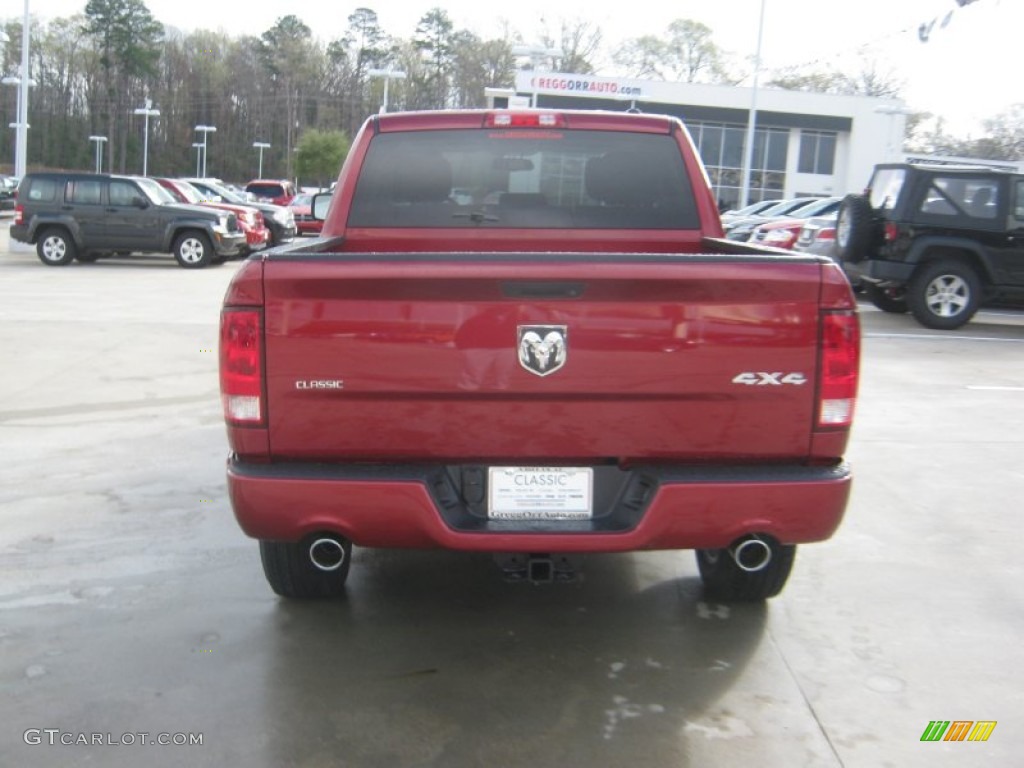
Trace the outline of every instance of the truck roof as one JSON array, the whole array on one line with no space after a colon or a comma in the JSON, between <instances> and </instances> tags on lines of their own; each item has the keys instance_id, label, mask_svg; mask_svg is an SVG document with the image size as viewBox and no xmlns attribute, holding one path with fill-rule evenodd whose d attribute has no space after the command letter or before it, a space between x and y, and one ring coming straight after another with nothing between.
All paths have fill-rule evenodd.
<instances>
[{"instance_id":1,"label":"truck roof","mask_svg":"<svg viewBox=\"0 0 1024 768\"><path fill-rule=\"evenodd\" d=\"M638 132L669 133L682 127L682 121L672 116L603 111L561 110L492 110L465 110L389 113L372 117L377 131L383 132L417 130L463 129L482 128L496 129L510 127L564 128L586 130L624 130Z\"/></svg>"}]
</instances>

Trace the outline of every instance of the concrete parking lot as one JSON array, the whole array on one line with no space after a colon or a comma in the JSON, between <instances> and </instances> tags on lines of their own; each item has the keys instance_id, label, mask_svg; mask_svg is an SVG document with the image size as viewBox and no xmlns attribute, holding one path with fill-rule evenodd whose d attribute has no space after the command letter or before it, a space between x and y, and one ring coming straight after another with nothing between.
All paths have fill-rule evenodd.
<instances>
[{"instance_id":1,"label":"concrete parking lot","mask_svg":"<svg viewBox=\"0 0 1024 768\"><path fill-rule=\"evenodd\" d=\"M345 601L295 604L278 600L264 583L256 546L237 529L224 491L225 442L215 371L219 299L238 263L188 272L163 255L47 269L29 249L8 244L6 219L0 224L0 766L355 766L404 767L635 766L1011 766L1024 760L1024 681L1020 648L1024 625L1020 520L1024 495L1024 313L986 312L954 334L925 331L911 319L865 308L862 390L850 457L856 472L854 496L840 533L829 542L801 548L787 591L763 607L705 603L691 552L590 557L579 583L539 587L504 583L489 557L452 553L357 550ZM921 742L922 733L934 721L996 721L986 742Z\"/></svg>"}]
</instances>

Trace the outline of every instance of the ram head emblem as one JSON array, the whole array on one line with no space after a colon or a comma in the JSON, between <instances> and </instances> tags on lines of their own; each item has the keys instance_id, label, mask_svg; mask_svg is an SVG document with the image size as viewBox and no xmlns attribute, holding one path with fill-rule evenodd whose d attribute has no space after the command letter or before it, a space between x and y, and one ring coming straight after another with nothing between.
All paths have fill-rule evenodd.
<instances>
[{"instance_id":1,"label":"ram head emblem","mask_svg":"<svg viewBox=\"0 0 1024 768\"><path fill-rule=\"evenodd\" d=\"M560 369L566 361L567 353L567 326L518 326L519 345L519 361L523 368L538 376L546 376Z\"/></svg>"}]
</instances>

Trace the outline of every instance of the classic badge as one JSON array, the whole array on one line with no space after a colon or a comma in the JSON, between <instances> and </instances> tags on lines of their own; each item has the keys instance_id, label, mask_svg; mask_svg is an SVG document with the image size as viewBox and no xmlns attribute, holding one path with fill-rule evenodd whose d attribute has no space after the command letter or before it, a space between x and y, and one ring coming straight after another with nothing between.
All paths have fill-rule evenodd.
<instances>
[{"instance_id":1,"label":"classic badge","mask_svg":"<svg viewBox=\"0 0 1024 768\"><path fill-rule=\"evenodd\" d=\"M518 326L518 355L521 366L529 372L542 377L555 372L564 365L567 355L567 326Z\"/></svg>"}]
</instances>

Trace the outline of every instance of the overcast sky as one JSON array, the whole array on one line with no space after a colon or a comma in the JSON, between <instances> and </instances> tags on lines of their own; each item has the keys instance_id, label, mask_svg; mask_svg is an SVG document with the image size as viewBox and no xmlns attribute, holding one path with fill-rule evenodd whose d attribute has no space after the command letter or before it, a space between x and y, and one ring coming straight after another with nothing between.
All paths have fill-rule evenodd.
<instances>
[{"instance_id":1,"label":"overcast sky","mask_svg":"<svg viewBox=\"0 0 1024 768\"><path fill-rule=\"evenodd\" d=\"M766 9L762 56L767 78L773 68L800 65L812 69L842 62L844 69L856 72L862 61L873 60L906 81L905 98L910 108L944 115L950 130L960 134L982 135L979 121L1024 100L1024 89L1017 85L1017 53L1024 24L1024 0L976 0L961 9L957 0L862 0L856 2L829 0L764 0ZM335 0L287 4L274 0L211 2L207 0L145 0L147 7L162 23L184 29L222 29L233 36L262 33L289 11L299 17L324 41L343 35L349 14L358 6L374 8L387 34L410 38L421 15L434 6L445 9L458 28L466 28L482 36L499 36L505 23L528 42L534 42L545 27L554 32L562 19L590 21L602 29L608 54L625 38L662 32L673 19L688 18L703 22L713 30L715 43L738 57L754 57L761 0L633 0L621 2L586 0L511 0L507 3L476 0L400 0L349 2ZM86 0L30 0L30 13L49 19L84 11ZM3 0L3 18L21 16L24 0ZM935 21L928 43L919 42L918 28ZM599 74L616 74L609 60Z\"/></svg>"}]
</instances>

